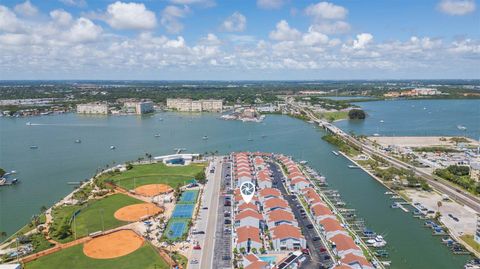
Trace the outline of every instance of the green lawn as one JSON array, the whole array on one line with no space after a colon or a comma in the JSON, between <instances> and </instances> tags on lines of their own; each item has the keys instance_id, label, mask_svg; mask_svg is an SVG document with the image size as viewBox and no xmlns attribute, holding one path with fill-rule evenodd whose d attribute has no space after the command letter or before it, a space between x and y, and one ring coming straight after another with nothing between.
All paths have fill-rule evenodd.
<instances>
[{"instance_id":1,"label":"green lawn","mask_svg":"<svg viewBox=\"0 0 480 269\"><path fill-rule=\"evenodd\" d=\"M127 223L116 219L114 216L115 211L125 206L144 202L141 201L122 194L114 194L98 200L91 200L86 205L78 206L66 206L53 210L54 221L52 226L56 231L64 221L68 221L76 210L83 208L76 218L76 226L77 238L85 236L90 233L102 230L102 217L105 230L111 229L125 224ZM74 235L72 234L66 238L61 239L56 236L54 230L51 233L52 238L61 242L67 242L73 240ZM74 226L72 221L72 223L72 233Z\"/></svg>"},{"instance_id":2,"label":"green lawn","mask_svg":"<svg viewBox=\"0 0 480 269\"><path fill-rule=\"evenodd\" d=\"M329 121L334 121L338 120L347 119L348 117L348 111L333 111L329 112L325 112L319 113L319 116Z\"/></svg>"},{"instance_id":3,"label":"green lawn","mask_svg":"<svg viewBox=\"0 0 480 269\"><path fill-rule=\"evenodd\" d=\"M462 235L460 238L466 242L469 245L473 248L478 252L480 252L480 244L476 242L473 236L474 235Z\"/></svg>"},{"instance_id":4,"label":"green lawn","mask_svg":"<svg viewBox=\"0 0 480 269\"><path fill-rule=\"evenodd\" d=\"M26 264L24 268L27 269L49 269L53 268L58 269L75 269L98 268L133 269L159 269L168 268L168 266L164 260L158 255L151 245L146 244L136 251L128 255L113 259L93 259L88 257L83 254L83 245L81 244L52 254Z\"/></svg>"},{"instance_id":5,"label":"green lawn","mask_svg":"<svg viewBox=\"0 0 480 269\"><path fill-rule=\"evenodd\" d=\"M143 185L161 183L169 185L174 188L179 183L183 185L188 181L192 179L195 175L203 170L205 166L204 164L193 164L186 166L167 166L161 162L156 164L140 165L136 165L130 170L116 174L112 176L105 175L102 179L109 179L114 181L118 185L126 189L134 189L134 178L135 180L135 188Z\"/></svg>"}]
</instances>

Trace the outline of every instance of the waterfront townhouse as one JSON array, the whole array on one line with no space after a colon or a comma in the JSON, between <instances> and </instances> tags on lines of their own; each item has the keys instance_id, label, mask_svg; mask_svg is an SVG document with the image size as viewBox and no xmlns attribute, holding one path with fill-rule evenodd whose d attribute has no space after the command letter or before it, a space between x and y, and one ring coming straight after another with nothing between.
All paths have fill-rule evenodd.
<instances>
[{"instance_id":1,"label":"waterfront townhouse","mask_svg":"<svg viewBox=\"0 0 480 269\"><path fill-rule=\"evenodd\" d=\"M308 180L303 176L297 176L293 178L292 178L290 182L290 187L293 191L298 193L299 192L305 188L309 187L310 185L310 181Z\"/></svg>"},{"instance_id":2,"label":"waterfront townhouse","mask_svg":"<svg viewBox=\"0 0 480 269\"><path fill-rule=\"evenodd\" d=\"M320 224L321 221L328 218L336 220L337 219L336 217L330 209L322 202L318 202L310 206L310 210L312 215L313 215L314 219L317 224Z\"/></svg>"},{"instance_id":3,"label":"waterfront townhouse","mask_svg":"<svg viewBox=\"0 0 480 269\"><path fill-rule=\"evenodd\" d=\"M270 170L264 168L258 172L257 173L256 180L257 178L257 183L260 189L266 188L270 188L272 187L272 183L271 174Z\"/></svg>"},{"instance_id":4,"label":"waterfront townhouse","mask_svg":"<svg viewBox=\"0 0 480 269\"><path fill-rule=\"evenodd\" d=\"M272 198L265 200L265 202L263 204L263 208L264 212L268 213L268 212L281 209L289 211L291 211L291 210L287 202L282 198Z\"/></svg>"},{"instance_id":5,"label":"waterfront townhouse","mask_svg":"<svg viewBox=\"0 0 480 269\"><path fill-rule=\"evenodd\" d=\"M309 205L312 205L316 203L321 202L323 201L320 196L316 191L316 190L311 187L307 187L303 189L302 192L306 201Z\"/></svg>"},{"instance_id":6,"label":"waterfront townhouse","mask_svg":"<svg viewBox=\"0 0 480 269\"><path fill-rule=\"evenodd\" d=\"M244 269L265 269L270 268L267 262L265 262L261 260L254 254L247 254L249 255L245 255L243 258L242 264Z\"/></svg>"},{"instance_id":7,"label":"waterfront townhouse","mask_svg":"<svg viewBox=\"0 0 480 269\"><path fill-rule=\"evenodd\" d=\"M281 225L270 228L271 233L273 246L275 250L279 251L280 250L290 250L306 248L306 242L304 237L301 233L300 229L298 227L288 224L281 224Z\"/></svg>"},{"instance_id":8,"label":"waterfront townhouse","mask_svg":"<svg viewBox=\"0 0 480 269\"><path fill-rule=\"evenodd\" d=\"M260 224L263 220L263 216L257 211L249 208L246 209L241 211L235 215L235 225L236 227L249 226L260 228Z\"/></svg>"},{"instance_id":9,"label":"waterfront townhouse","mask_svg":"<svg viewBox=\"0 0 480 269\"><path fill-rule=\"evenodd\" d=\"M358 256L353 254L346 254L340 261L343 266L348 266L344 268L355 269L359 268L364 269L374 269L374 268L371 263L369 263L367 259L362 256ZM340 267L335 267L336 269Z\"/></svg>"},{"instance_id":10,"label":"waterfront townhouse","mask_svg":"<svg viewBox=\"0 0 480 269\"><path fill-rule=\"evenodd\" d=\"M238 227L235 229L236 235L236 248L239 249L244 248L247 253L251 251L254 248L258 250L259 249L263 247L263 243L260 237L260 230L258 227L248 226L241 226L243 227Z\"/></svg>"},{"instance_id":11,"label":"waterfront townhouse","mask_svg":"<svg viewBox=\"0 0 480 269\"><path fill-rule=\"evenodd\" d=\"M281 209L277 210L271 211L266 214L266 222L268 227L272 228L283 224L287 224L292 225L298 227L298 223L295 218L293 214L289 211Z\"/></svg>"},{"instance_id":12,"label":"waterfront townhouse","mask_svg":"<svg viewBox=\"0 0 480 269\"><path fill-rule=\"evenodd\" d=\"M363 253L361 249L357 246L353 240L349 235L342 234L338 234L328 239L332 242L332 246L334 253L341 257L345 257L348 254L354 254L354 255L363 257Z\"/></svg>"},{"instance_id":13,"label":"waterfront townhouse","mask_svg":"<svg viewBox=\"0 0 480 269\"><path fill-rule=\"evenodd\" d=\"M268 199L273 198L280 198L281 196L281 191L275 188L263 188L258 191L259 200L262 204L263 203Z\"/></svg>"},{"instance_id":14,"label":"waterfront townhouse","mask_svg":"<svg viewBox=\"0 0 480 269\"><path fill-rule=\"evenodd\" d=\"M322 220L321 219L320 223L323 232L326 238L329 239L339 234L342 234L348 236L348 234L341 225L339 221L335 219L331 218L326 218Z\"/></svg>"},{"instance_id":15,"label":"waterfront townhouse","mask_svg":"<svg viewBox=\"0 0 480 269\"><path fill-rule=\"evenodd\" d=\"M244 203L240 204L237 208L239 213L240 212L243 211L247 209L251 209L256 211L259 212L258 210L259 210L258 206L254 203L252 202L250 203Z\"/></svg>"}]
</instances>

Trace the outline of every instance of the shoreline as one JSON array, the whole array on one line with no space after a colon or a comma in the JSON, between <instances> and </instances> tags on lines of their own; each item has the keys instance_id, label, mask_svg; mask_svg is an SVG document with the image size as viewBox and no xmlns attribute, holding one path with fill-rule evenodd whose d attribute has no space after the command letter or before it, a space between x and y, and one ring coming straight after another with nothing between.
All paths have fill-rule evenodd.
<instances>
[{"instance_id":1,"label":"shoreline","mask_svg":"<svg viewBox=\"0 0 480 269\"><path fill-rule=\"evenodd\" d=\"M406 194L408 192L403 193L397 192L399 191L394 190L388 186L379 178L373 174L346 154L340 151L338 151L340 154L360 168L360 169L366 173L372 178L374 179L381 184L390 191L395 194L401 197L402 201L403 200L411 206L415 208L416 208L412 203L412 198ZM448 229L448 236L452 237L453 238L458 242L460 243L467 249L475 256L480 259L480 253L468 244L462 239L454 234L448 227L440 219L436 220L442 225ZM434 192L440 195L442 194L438 192L435 190L431 190ZM456 203L456 202L452 200L452 202Z\"/></svg>"}]
</instances>

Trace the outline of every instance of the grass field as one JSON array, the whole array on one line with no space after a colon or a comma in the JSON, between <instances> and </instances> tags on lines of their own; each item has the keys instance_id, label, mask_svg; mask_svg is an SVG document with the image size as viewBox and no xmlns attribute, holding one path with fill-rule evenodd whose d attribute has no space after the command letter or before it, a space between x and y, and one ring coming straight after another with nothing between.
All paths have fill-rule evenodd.
<instances>
[{"instance_id":1,"label":"grass field","mask_svg":"<svg viewBox=\"0 0 480 269\"><path fill-rule=\"evenodd\" d=\"M332 122L338 120L347 119L348 117L348 112L346 111L330 111L332 112L327 112L319 113L319 115L320 117Z\"/></svg>"},{"instance_id":2,"label":"grass field","mask_svg":"<svg viewBox=\"0 0 480 269\"><path fill-rule=\"evenodd\" d=\"M98 268L132 269L159 269L168 268L168 266L164 260L158 255L151 245L146 244L136 251L128 255L113 259L93 259L84 255L83 250L83 245L81 244L52 254L26 264L24 268L27 269L49 269L53 268L60 269L75 269Z\"/></svg>"},{"instance_id":3,"label":"grass field","mask_svg":"<svg viewBox=\"0 0 480 269\"><path fill-rule=\"evenodd\" d=\"M52 226L56 231L64 221L68 221L76 210L82 208L81 212L76 217L76 226L77 238L85 236L90 233L102 230L102 219L104 228L106 230L121 226L126 223L115 218L114 215L115 211L125 206L144 202L141 201L122 194L114 194L99 200L93 200L88 202L87 205L77 206L65 206L54 210L53 213L54 221ZM51 236L54 239L60 242L67 242L73 240L74 236L73 234L67 238L61 239L55 237L54 231ZM74 227L72 222L72 232Z\"/></svg>"},{"instance_id":4,"label":"grass field","mask_svg":"<svg viewBox=\"0 0 480 269\"><path fill-rule=\"evenodd\" d=\"M466 242L469 245L473 248L476 250L474 251L480 252L480 244L476 242L473 236L474 235L463 235L459 237Z\"/></svg>"},{"instance_id":5,"label":"grass field","mask_svg":"<svg viewBox=\"0 0 480 269\"><path fill-rule=\"evenodd\" d=\"M203 170L205 166L204 164L193 164L186 166L167 166L161 162L156 164L140 165L136 165L130 170L116 174L112 176L105 175L103 179L109 179L114 181L119 186L130 190L143 185L163 183L175 188L179 183L183 185L188 181L192 179L195 175Z\"/></svg>"}]
</instances>

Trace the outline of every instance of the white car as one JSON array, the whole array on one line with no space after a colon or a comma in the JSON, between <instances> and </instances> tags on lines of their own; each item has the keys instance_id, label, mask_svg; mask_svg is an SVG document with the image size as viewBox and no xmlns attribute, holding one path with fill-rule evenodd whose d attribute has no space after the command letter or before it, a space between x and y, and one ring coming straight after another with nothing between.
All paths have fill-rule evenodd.
<instances>
[{"instance_id":1,"label":"white car","mask_svg":"<svg viewBox=\"0 0 480 269\"><path fill-rule=\"evenodd\" d=\"M192 259L190 262L190 264L197 264L200 262L196 259Z\"/></svg>"}]
</instances>

